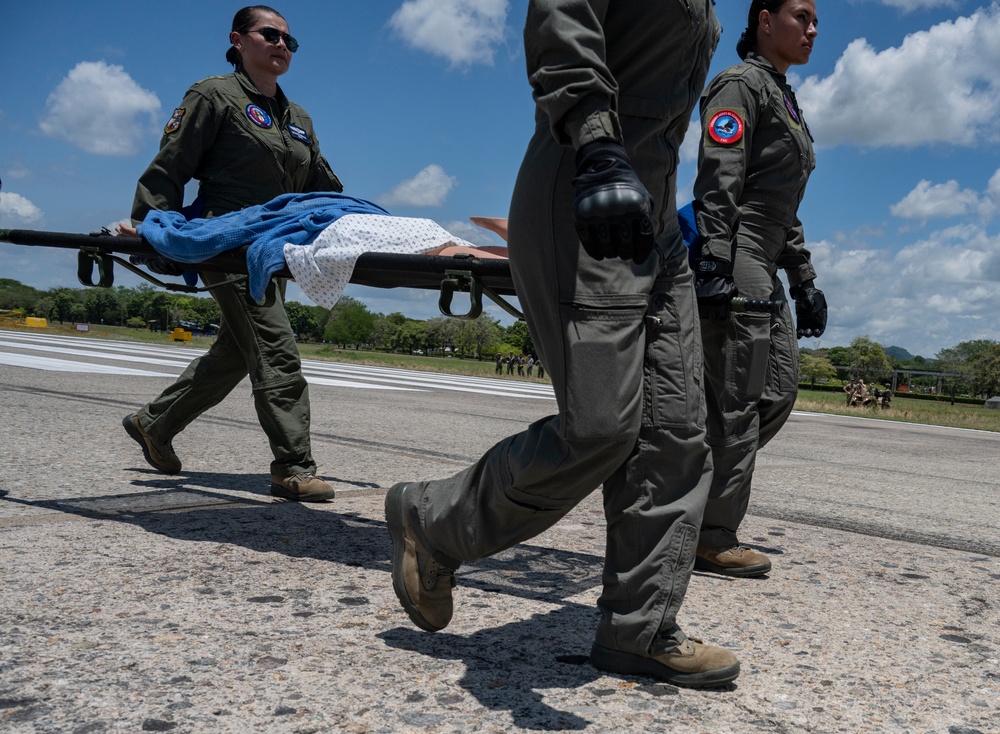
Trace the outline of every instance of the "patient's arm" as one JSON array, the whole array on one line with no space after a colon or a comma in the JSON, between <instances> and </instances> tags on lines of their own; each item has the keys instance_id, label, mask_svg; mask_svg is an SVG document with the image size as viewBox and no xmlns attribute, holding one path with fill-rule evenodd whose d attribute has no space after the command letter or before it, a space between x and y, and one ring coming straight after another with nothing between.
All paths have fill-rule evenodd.
<instances>
[{"instance_id":1,"label":"patient's arm","mask_svg":"<svg viewBox=\"0 0 1000 734\"><path fill-rule=\"evenodd\" d=\"M492 231L499 235L506 243L507 240L508 218L499 218L472 216L469 218L474 224Z\"/></svg>"}]
</instances>

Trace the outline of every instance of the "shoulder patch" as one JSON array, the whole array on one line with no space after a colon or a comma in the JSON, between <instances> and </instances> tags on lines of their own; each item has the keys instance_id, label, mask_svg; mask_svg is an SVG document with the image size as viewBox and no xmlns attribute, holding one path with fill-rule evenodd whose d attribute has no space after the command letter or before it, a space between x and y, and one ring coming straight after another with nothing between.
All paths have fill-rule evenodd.
<instances>
[{"instance_id":1,"label":"shoulder patch","mask_svg":"<svg viewBox=\"0 0 1000 734\"><path fill-rule=\"evenodd\" d=\"M170 118L164 128L164 134L170 134L177 131L181 127L181 122L186 112L186 108L179 107L174 110Z\"/></svg>"},{"instance_id":2,"label":"shoulder patch","mask_svg":"<svg viewBox=\"0 0 1000 734\"><path fill-rule=\"evenodd\" d=\"M250 103L245 108L246 115L251 122L258 127L265 129L270 129L273 125L272 119L268 112L254 103Z\"/></svg>"},{"instance_id":3,"label":"shoulder patch","mask_svg":"<svg viewBox=\"0 0 1000 734\"><path fill-rule=\"evenodd\" d=\"M715 111L709 119L706 132L709 139L718 145L727 146L733 146L739 144L743 138L745 127L742 111L734 108L726 108Z\"/></svg>"}]
</instances>

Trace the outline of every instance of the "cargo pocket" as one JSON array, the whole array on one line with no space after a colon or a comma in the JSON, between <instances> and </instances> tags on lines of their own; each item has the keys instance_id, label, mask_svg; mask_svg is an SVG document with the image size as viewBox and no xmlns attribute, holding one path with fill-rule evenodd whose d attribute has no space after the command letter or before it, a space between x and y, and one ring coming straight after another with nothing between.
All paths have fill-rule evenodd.
<instances>
[{"instance_id":1,"label":"cargo pocket","mask_svg":"<svg viewBox=\"0 0 1000 734\"><path fill-rule=\"evenodd\" d=\"M645 396L644 424L655 427L685 427L699 420L703 363L702 349L693 314L694 293L689 278L683 283L673 283L671 289L654 291L647 321L644 398ZM681 309L683 298L692 304L688 309ZM687 319L682 318L683 311L687 311Z\"/></svg>"},{"instance_id":2,"label":"cargo pocket","mask_svg":"<svg viewBox=\"0 0 1000 734\"><path fill-rule=\"evenodd\" d=\"M772 355L772 383L778 393L785 394L795 392L798 387L799 365L797 342L794 336L787 304L780 314L773 319L771 327Z\"/></svg>"},{"instance_id":3,"label":"cargo pocket","mask_svg":"<svg viewBox=\"0 0 1000 734\"><path fill-rule=\"evenodd\" d=\"M729 384L735 388L735 392L748 402L756 402L762 395L767 376L770 353L770 319L767 315L741 314L731 319L734 333L730 343L731 355L729 361L730 373L727 377Z\"/></svg>"},{"instance_id":4,"label":"cargo pocket","mask_svg":"<svg viewBox=\"0 0 1000 734\"><path fill-rule=\"evenodd\" d=\"M646 296L641 295L596 298L587 303L576 302L560 305L565 332L566 364L566 392L564 436L569 439L587 440L600 439L625 439L638 431L641 406L643 319L647 306Z\"/></svg>"}]
</instances>

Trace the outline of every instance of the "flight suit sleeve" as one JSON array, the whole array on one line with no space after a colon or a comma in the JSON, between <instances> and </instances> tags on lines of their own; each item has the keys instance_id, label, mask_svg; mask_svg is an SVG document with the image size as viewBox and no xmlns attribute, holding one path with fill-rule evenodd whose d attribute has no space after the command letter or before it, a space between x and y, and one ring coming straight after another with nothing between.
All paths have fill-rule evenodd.
<instances>
[{"instance_id":1,"label":"flight suit sleeve","mask_svg":"<svg viewBox=\"0 0 1000 734\"><path fill-rule=\"evenodd\" d=\"M217 108L211 99L193 87L186 95L165 126L159 151L138 181L131 216L134 223L139 224L150 210L178 211L183 207L184 185L194 177L206 153L212 146L223 120L224 111Z\"/></svg>"},{"instance_id":2,"label":"flight suit sleeve","mask_svg":"<svg viewBox=\"0 0 1000 734\"><path fill-rule=\"evenodd\" d=\"M700 105L702 131L698 171L694 188L695 211L698 231L702 241L702 256L731 264L735 245L734 235L739 225L740 202L749 165L754 129L758 115L758 106L752 92L740 78L735 76L723 76L712 82L703 96Z\"/></svg>"},{"instance_id":3,"label":"flight suit sleeve","mask_svg":"<svg viewBox=\"0 0 1000 734\"><path fill-rule=\"evenodd\" d=\"M326 158L322 155L317 138L313 133L311 146L312 160L310 174L306 184L305 192L331 191L341 193L344 189L343 185L339 178L333 171Z\"/></svg>"},{"instance_id":4,"label":"flight suit sleeve","mask_svg":"<svg viewBox=\"0 0 1000 734\"><path fill-rule=\"evenodd\" d=\"M790 287L794 287L806 281L816 279L816 273L811 263L811 254L805 246L804 230L801 221L796 217L794 225L788 230L784 249L776 263L777 268L785 270Z\"/></svg>"},{"instance_id":5,"label":"flight suit sleeve","mask_svg":"<svg viewBox=\"0 0 1000 734\"><path fill-rule=\"evenodd\" d=\"M527 71L537 108L549 118L552 135L558 143L578 149L589 142L609 138L621 141L622 135L617 113L617 84L605 62L605 39L603 25L610 0L530 0L524 34Z\"/></svg>"}]
</instances>

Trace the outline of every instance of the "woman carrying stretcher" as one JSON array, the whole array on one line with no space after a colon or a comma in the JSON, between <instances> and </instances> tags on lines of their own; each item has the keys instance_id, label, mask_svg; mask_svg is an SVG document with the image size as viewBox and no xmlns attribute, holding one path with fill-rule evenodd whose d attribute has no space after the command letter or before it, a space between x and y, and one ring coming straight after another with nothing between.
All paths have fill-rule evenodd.
<instances>
[{"instance_id":1,"label":"woman carrying stretcher","mask_svg":"<svg viewBox=\"0 0 1000 734\"><path fill-rule=\"evenodd\" d=\"M344 190L322 154L308 113L285 97L276 79L287 71L298 45L283 17L270 7L259 5L242 8L234 17L226 59L236 68L230 75L209 77L191 87L166 124L158 153L139 180L132 210L133 223L140 223L151 209L181 211L185 184L194 177L201 182L194 216L209 218L264 203L281 194ZM220 402L249 374L258 419L268 438L274 458L270 466L272 495L290 500L312 502L333 499L334 489L316 474L318 468L311 451L308 385L302 374L297 346L284 306L285 280L270 283L264 305L257 304L248 294L246 282L222 284L227 276L206 272L201 275L223 313L217 338L207 353L197 358L163 394L122 420L127 433L141 446L147 462L166 475L180 472L182 464L171 444L175 436L204 412Z\"/></svg>"}]
</instances>

